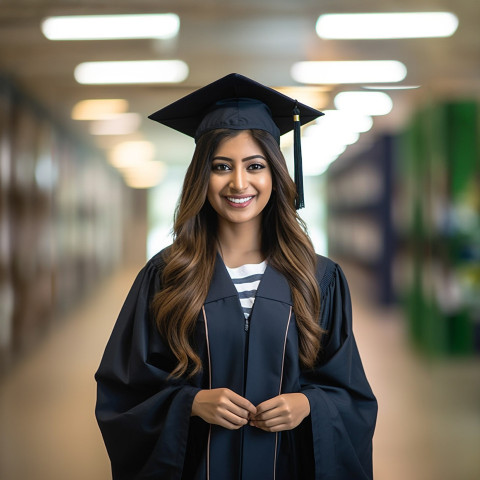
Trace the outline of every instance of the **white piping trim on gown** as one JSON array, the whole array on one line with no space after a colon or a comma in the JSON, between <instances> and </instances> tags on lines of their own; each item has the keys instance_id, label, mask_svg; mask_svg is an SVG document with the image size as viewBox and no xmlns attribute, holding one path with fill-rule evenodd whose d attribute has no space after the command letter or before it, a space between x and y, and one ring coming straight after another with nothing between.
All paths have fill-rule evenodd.
<instances>
[{"instance_id":1,"label":"white piping trim on gown","mask_svg":"<svg viewBox=\"0 0 480 480\"><path fill-rule=\"evenodd\" d=\"M207 320L206 316L205 307L203 305L202 309L204 321L205 331L207 350L208 361L209 375L209 390L212 386L211 361L209 340ZM207 480L211 479L210 478L210 446L211 432L212 428L210 424L207 442L207 451L206 466L206 470Z\"/></svg>"},{"instance_id":2,"label":"white piping trim on gown","mask_svg":"<svg viewBox=\"0 0 480 480\"><path fill-rule=\"evenodd\" d=\"M287 326L285 332L283 351L282 360L282 364L280 382L278 395L280 395L282 390L283 378L285 359L287 337L292 311L292 307L290 307L289 317L288 319ZM276 464L277 458L278 436L278 432L276 432L275 437L275 448L274 461L273 480L277 479L276 478Z\"/></svg>"}]
</instances>

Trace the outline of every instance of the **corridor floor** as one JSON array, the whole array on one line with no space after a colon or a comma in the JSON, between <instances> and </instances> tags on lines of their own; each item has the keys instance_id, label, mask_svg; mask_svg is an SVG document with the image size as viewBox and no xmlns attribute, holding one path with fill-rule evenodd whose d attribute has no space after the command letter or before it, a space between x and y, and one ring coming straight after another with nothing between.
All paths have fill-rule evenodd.
<instances>
[{"instance_id":1,"label":"corridor floor","mask_svg":"<svg viewBox=\"0 0 480 480\"><path fill-rule=\"evenodd\" d=\"M58 321L42 342L12 368L11 372L0 381L0 480L107 480L111 478L108 459L94 417L95 387L93 376L116 317L136 273L135 269L124 269L107 280L73 311ZM396 309L381 309L373 305L365 294L365 282L356 271L345 268L352 292L354 312L354 329L366 372L379 403L379 414L374 443L374 471L376 480L480 480L480 358L429 361L412 351L407 341L403 317Z\"/></svg>"}]
</instances>

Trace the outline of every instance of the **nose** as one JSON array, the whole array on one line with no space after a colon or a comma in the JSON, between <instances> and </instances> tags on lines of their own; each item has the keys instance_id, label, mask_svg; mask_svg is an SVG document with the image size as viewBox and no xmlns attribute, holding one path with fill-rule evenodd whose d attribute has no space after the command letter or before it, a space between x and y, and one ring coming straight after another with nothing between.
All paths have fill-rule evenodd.
<instances>
[{"instance_id":1,"label":"nose","mask_svg":"<svg viewBox=\"0 0 480 480\"><path fill-rule=\"evenodd\" d=\"M248 182L246 171L242 168L236 168L232 173L232 175L230 183L230 188L234 191L240 192L246 189Z\"/></svg>"}]
</instances>

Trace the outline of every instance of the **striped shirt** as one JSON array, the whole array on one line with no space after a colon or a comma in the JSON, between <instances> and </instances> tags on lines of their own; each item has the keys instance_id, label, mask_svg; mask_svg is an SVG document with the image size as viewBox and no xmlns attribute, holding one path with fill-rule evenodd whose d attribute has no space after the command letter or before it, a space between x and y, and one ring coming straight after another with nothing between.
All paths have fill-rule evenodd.
<instances>
[{"instance_id":1,"label":"striped shirt","mask_svg":"<svg viewBox=\"0 0 480 480\"><path fill-rule=\"evenodd\" d=\"M237 290L245 318L248 319L251 313L253 306L257 289L267 265L266 260L258 264L248 264L235 268L226 267L229 274Z\"/></svg>"}]
</instances>

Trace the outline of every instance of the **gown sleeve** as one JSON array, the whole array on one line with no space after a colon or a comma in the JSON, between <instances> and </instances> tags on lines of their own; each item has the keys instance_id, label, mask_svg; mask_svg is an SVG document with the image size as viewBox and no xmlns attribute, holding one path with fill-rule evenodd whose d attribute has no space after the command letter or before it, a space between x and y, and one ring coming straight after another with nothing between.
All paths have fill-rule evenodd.
<instances>
[{"instance_id":1,"label":"gown sleeve","mask_svg":"<svg viewBox=\"0 0 480 480\"><path fill-rule=\"evenodd\" d=\"M154 293L159 287L158 261L154 257L139 273L124 303L95 376L97 383L97 400L95 413L111 462L113 480L181 479L185 455L193 398L200 389L182 380L173 380L167 377L175 364L168 349L163 346L150 312L150 302Z\"/></svg>"},{"instance_id":2,"label":"gown sleeve","mask_svg":"<svg viewBox=\"0 0 480 480\"><path fill-rule=\"evenodd\" d=\"M365 480L373 478L372 467L372 439L375 427L377 412L377 403L365 375L352 330L352 313L349 289L344 274L339 266L328 260L326 271L320 282L322 291L321 320L322 327L326 330L321 354L315 368L301 373L301 390L309 400L311 412L310 418L313 448L315 480L325 479L340 480ZM323 289L322 285L326 279L327 283Z\"/></svg>"}]
</instances>

